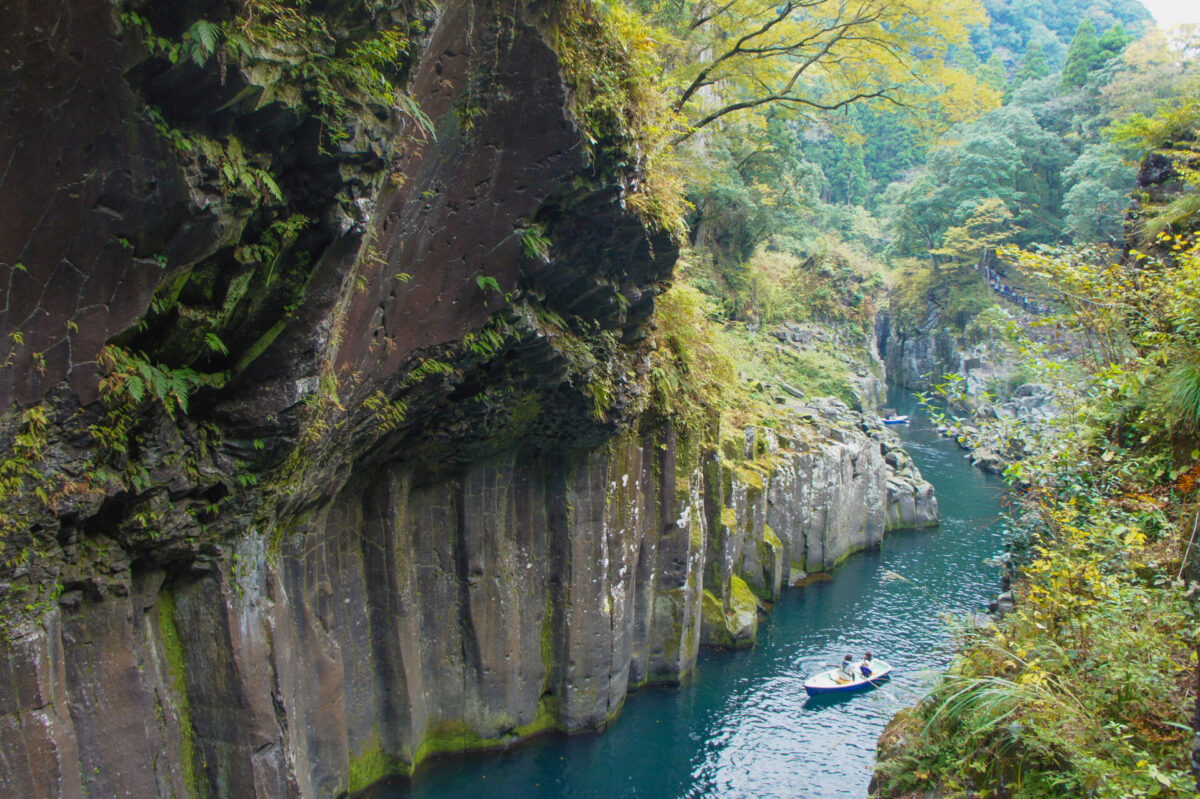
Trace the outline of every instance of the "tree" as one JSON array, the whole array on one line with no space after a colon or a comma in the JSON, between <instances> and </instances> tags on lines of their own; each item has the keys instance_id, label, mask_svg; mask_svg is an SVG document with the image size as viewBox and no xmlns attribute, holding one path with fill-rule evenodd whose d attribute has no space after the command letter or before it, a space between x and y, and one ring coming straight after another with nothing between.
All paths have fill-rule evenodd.
<instances>
[{"instance_id":1,"label":"tree","mask_svg":"<svg viewBox=\"0 0 1200 799\"><path fill-rule=\"evenodd\" d=\"M804 149L821 138L832 137L827 129L810 131L796 120L790 120L779 114L768 114L764 127L750 126L746 121L732 120L727 123L721 136L712 138L701 162L689 177L691 197L699 215L695 228L695 244L710 251L727 282L737 282L737 272L762 241L794 224L828 186L822 179L820 168L806 161Z\"/></svg>"},{"instance_id":2,"label":"tree","mask_svg":"<svg viewBox=\"0 0 1200 799\"><path fill-rule=\"evenodd\" d=\"M1066 228L1076 243L1101 242L1116 244L1121 240L1123 216L1128 203L1127 195L1114 190L1100 181L1088 179L1075 183L1064 198L1063 205L1066 212Z\"/></svg>"},{"instance_id":3,"label":"tree","mask_svg":"<svg viewBox=\"0 0 1200 799\"><path fill-rule=\"evenodd\" d=\"M935 250L940 245L942 234L947 227L954 204L951 188L946 182L933 174L931 168L908 180L895 182L888 187L884 200L887 220L896 238L893 250L902 254L912 254L927 253L935 268L938 262ZM930 161L944 157L944 151L935 151L931 156Z\"/></svg>"},{"instance_id":4,"label":"tree","mask_svg":"<svg viewBox=\"0 0 1200 799\"><path fill-rule=\"evenodd\" d=\"M1109 119L1119 119L1135 113L1150 114L1164 101L1182 100L1187 94L1189 80L1200 73L1200 26L1179 26L1168 33L1153 29L1136 42L1129 44L1111 64L1113 75L1100 90L1102 106L1107 110Z\"/></svg>"},{"instance_id":5,"label":"tree","mask_svg":"<svg viewBox=\"0 0 1200 799\"><path fill-rule=\"evenodd\" d=\"M977 202L974 209L961 225L951 227L945 232L943 245L932 252L963 262L987 263L998 247L1010 241L1017 231L1013 223L1013 217L1003 201L997 197L988 197Z\"/></svg>"},{"instance_id":6,"label":"tree","mask_svg":"<svg viewBox=\"0 0 1200 799\"><path fill-rule=\"evenodd\" d=\"M986 63L979 68L979 76L983 83L995 91L1003 93L1007 91L1007 78L1003 60L998 52L993 52Z\"/></svg>"},{"instance_id":7,"label":"tree","mask_svg":"<svg viewBox=\"0 0 1200 799\"><path fill-rule=\"evenodd\" d=\"M979 57L985 60L993 50L1000 50L1009 63L1020 63L1021 57L1034 42L1039 42L1051 68L1061 67L1067 43L1083 18L1088 16L1099 29L1107 29L1119 23L1126 30L1139 34L1153 23L1151 15L1139 0L984 0L990 18L986 29L978 29L972 33L972 42Z\"/></svg>"},{"instance_id":8,"label":"tree","mask_svg":"<svg viewBox=\"0 0 1200 799\"><path fill-rule=\"evenodd\" d=\"M805 158L821 168L825 181L820 199L826 203L860 204L866 199L868 188L861 136L854 131L837 131L825 125L811 125L806 131L801 145Z\"/></svg>"},{"instance_id":9,"label":"tree","mask_svg":"<svg viewBox=\"0 0 1200 799\"><path fill-rule=\"evenodd\" d=\"M801 111L830 111L870 98L939 112L950 121L972 116L996 104L999 98L963 70L948 65L947 58L955 49L967 47L969 26L984 22L983 9L975 0L798 0L779 3L766 0L695 0L682 3L657 2L654 7L656 19L673 33L680 45L668 75L672 86L674 110L683 118L688 129L677 138L679 142L731 114L781 106Z\"/></svg>"},{"instance_id":10,"label":"tree","mask_svg":"<svg viewBox=\"0 0 1200 799\"><path fill-rule=\"evenodd\" d=\"M931 152L923 175L888 191L890 217L897 236L896 249L903 254L915 254L926 249L936 262L951 227L963 227L986 200L993 199L1005 204L1016 228L1015 239L1022 243L1055 241L1062 238L1062 170L1072 159L1060 137L1042 128L1029 109L1007 105L952 131L949 141Z\"/></svg>"},{"instance_id":11,"label":"tree","mask_svg":"<svg viewBox=\"0 0 1200 799\"><path fill-rule=\"evenodd\" d=\"M1108 29L1097 41L1104 60L1120 55L1128 44L1135 38L1126 32L1121 24L1117 23Z\"/></svg>"},{"instance_id":12,"label":"tree","mask_svg":"<svg viewBox=\"0 0 1200 799\"><path fill-rule=\"evenodd\" d=\"M1051 72L1040 43L1034 42L1030 46L1026 53L1021 66L1014 76L1013 82L1014 88L1018 87L1029 80L1037 80L1048 76Z\"/></svg>"},{"instance_id":13,"label":"tree","mask_svg":"<svg viewBox=\"0 0 1200 799\"><path fill-rule=\"evenodd\" d=\"M1062 71L1062 85L1067 88L1078 88L1083 86L1086 81L1088 73L1103 61L1102 51L1091 19L1084 19L1079 25L1068 49L1067 59Z\"/></svg>"}]
</instances>

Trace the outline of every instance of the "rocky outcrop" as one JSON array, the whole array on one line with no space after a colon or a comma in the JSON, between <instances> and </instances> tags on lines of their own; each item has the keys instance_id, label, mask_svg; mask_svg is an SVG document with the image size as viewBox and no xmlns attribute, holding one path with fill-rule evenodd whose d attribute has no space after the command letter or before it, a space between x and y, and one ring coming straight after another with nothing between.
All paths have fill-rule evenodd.
<instances>
[{"instance_id":1,"label":"rocky outcrop","mask_svg":"<svg viewBox=\"0 0 1200 799\"><path fill-rule=\"evenodd\" d=\"M127 595L68 599L14 641L6 666L3 747L6 784L27 795L80 796L80 785L103 795L181 795L196 791L220 795L331 796L409 768L431 753L500 746L547 729L574 731L602 728L618 712L629 690L649 682L676 681L692 670L700 643L734 647L754 642L758 606L774 600L788 580L829 568L849 553L878 543L895 511L884 506L885 487L914 474L893 475L877 443L864 433L823 424L798 426L792 440L753 430L737 460L685 448L673 437L623 435L599 450L568 459L509 453L475 463L451 480L423 484L412 465L390 464L352 477L331 499L278 530L249 529L226 544L207 572L182 575L159 569L130 569Z\"/></svg>"},{"instance_id":2,"label":"rocky outcrop","mask_svg":"<svg viewBox=\"0 0 1200 799\"><path fill-rule=\"evenodd\" d=\"M886 399L887 387L884 377L885 369L879 350L877 336L873 334L863 335L861 331L852 326L827 326L813 322L803 323L786 320L769 332L779 343L775 351L797 355L811 354L823 359L836 369L845 371L849 392L846 399L852 399L855 409L870 414L876 413ZM805 393L776 376L779 389L787 396L804 400Z\"/></svg>"},{"instance_id":3,"label":"rocky outcrop","mask_svg":"<svg viewBox=\"0 0 1200 799\"><path fill-rule=\"evenodd\" d=\"M1015 371L1011 359L999 354L996 341L972 341L945 328L936 308L932 308L921 326L904 330L885 314L879 314L876 325L876 339L885 365L888 382L910 389L925 390L944 381L946 374L963 377L965 391L974 396L996 391L1006 385Z\"/></svg>"},{"instance_id":4,"label":"rocky outcrop","mask_svg":"<svg viewBox=\"0 0 1200 799\"><path fill-rule=\"evenodd\" d=\"M881 445L885 462L892 471L887 480L886 511L886 525L888 529L905 528L918 528L935 526L939 520L937 501L932 486L922 478L911 458L895 441L885 439Z\"/></svg>"}]
</instances>

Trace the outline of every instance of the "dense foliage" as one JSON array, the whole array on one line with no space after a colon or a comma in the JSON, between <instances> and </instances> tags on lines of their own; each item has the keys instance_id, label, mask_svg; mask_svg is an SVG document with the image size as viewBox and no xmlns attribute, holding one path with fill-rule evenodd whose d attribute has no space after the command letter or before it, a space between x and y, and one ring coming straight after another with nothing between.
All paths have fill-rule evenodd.
<instances>
[{"instance_id":1,"label":"dense foliage","mask_svg":"<svg viewBox=\"0 0 1200 799\"><path fill-rule=\"evenodd\" d=\"M1195 796L1197 787L1188 761L1197 664L1196 537L1200 459L1200 218L1195 201L1200 189L1193 166L1200 127L1200 108L1188 102L1130 122L1123 133L1171 164L1171 177L1139 207L1140 241L1128 251L1092 247L1008 253L1026 271L1061 288L1064 312L1048 323L1074 332L1078 346L1069 362L1013 329L1031 375L1050 387L1061 415L1037 425L977 420L976 438L1001 441L1015 460L1007 477L1022 490L1014 525L1026 542L1016 609L995 628L965 633L963 653L941 685L892 730L890 746L906 741L880 764L881 796L901 796L934 783L944 795L1013 796ZM954 399L972 401L951 384Z\"/></svg>"}]
</instances>

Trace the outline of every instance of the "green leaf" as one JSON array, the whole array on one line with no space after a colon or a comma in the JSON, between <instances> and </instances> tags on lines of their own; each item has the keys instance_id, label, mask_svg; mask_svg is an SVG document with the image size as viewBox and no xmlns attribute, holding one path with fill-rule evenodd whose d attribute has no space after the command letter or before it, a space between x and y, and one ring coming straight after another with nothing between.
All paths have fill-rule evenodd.
<instances>
[{"instance_id":1,"label":"green leaf","mask_svg":"<svg viewBox=\"0 0 1200 799\"><path fill-rule=\"evenodd\" d=\"M488 289L493 290L500 294L501 290L498 281L493 277L484 275L476 278L477 285L479 286L480 290L486 293Z\"/></svg>"},{"instance_id":2,"label":"green leaf","mask_svg":"<svg viewBox=\"0 0 1200 799\"><path fill-rule=\"evenodd\" d=\"M145 385L140 377L134 376L130 376L125 383L126 390L135 403L140 402L145 395Z\"/></svg>"},{"instance_id":3,"label":"green leaf","mask_svg":"<svg viewBox=\"0 0 1200 799\"><path fill-rule=\"evenodd\" d=\"M258 175L276 201L283 203L283 196L280 188L270 174L263 170L259 170Z\"/></svg>"},{"instance_id":4,"label":"green leaf","mask_svg":"<svg viewBox=\"0 0 1200 799\"><path fill-rule=\"evenodd\" d=\"M205 20L199 20L190 28L191 37L198 46L198 50L202 52L203 60L197 60L197 64L202 66L209 56L215 52L221 33L220 27ZM197 50L193 50L193 58L196 58Z\"/></svg>"},{"instance_id":5,"label":"green leaf","mask_svg":"<svg viewBox=\"0 0 1200 799\"><path fill-rule=\"evenodd\" d=\"M205 333L205 343L210 349L223 355L228 355L228 348L218 336L212 332Z\"/></svg>"}]
</instances>

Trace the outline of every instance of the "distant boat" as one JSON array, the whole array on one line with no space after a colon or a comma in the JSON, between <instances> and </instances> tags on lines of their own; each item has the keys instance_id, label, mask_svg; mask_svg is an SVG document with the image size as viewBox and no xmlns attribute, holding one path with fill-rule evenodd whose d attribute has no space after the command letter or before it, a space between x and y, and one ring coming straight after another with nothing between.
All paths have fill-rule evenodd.
<instances>
[{"instance_id":1,"label":"distant boat","mask_svg":"<svg viewBox=\"0 0 1200 799\"><path fill-rule=\"evenodd\" d=\"M884 424L907 424L910 418L906 415L893 416L895 417L885 418L882 420Z\"/></svg>"},{"instance_id":2,"label":"distant boat","mask_svg":"<svg viewBox=\"0 0 1200 799\"><path fill-rule=\"evenodd\" d=\"M873 671L870 677L864 677L860 676L856 679L845 682L838 682L837 677L842 674L841 668L837 668L822 672L806 681L805 686L807 693L811 696L822 694L852 692L878 686L879 682L883 681L889 678L892 667L884 661L873 660Z\"/></svg>"}]
</instances>

